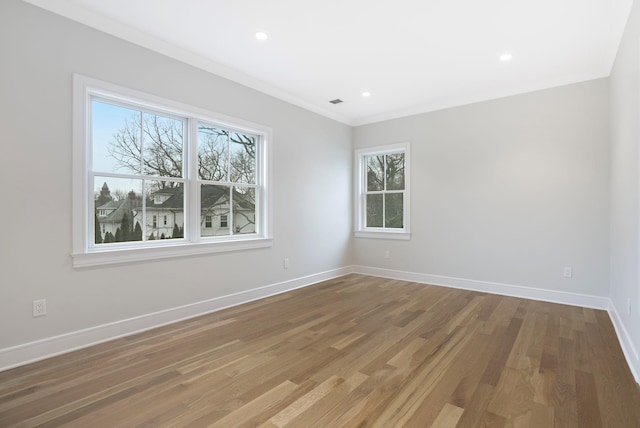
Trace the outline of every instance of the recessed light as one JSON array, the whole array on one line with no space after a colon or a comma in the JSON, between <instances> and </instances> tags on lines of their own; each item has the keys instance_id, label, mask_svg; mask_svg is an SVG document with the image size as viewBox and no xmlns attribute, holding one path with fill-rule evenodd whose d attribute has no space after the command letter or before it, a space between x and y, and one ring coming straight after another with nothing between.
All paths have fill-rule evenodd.
<instances>
[{"instance_id":1,"label":"recessed light","mask_svg":"<svg viewBox=\"0 0 640 428\"><path fill-rule=\"evenodd\" d=\"M363 92L362 91L362 96L365 97L370 97L371 95L371 93L367 91Z\"/></svg>"},{"instance_id":2,"label":"recessed light","mask_svg":"<svg viewBox=\"0 0 640 428\"><path fill-rule=\"evenodd\" d=\"M266 33L259 31L260 32L256 32L255 35L256 39L261 40L266 40L268 39L268 35Z\"/></svg>"},{"instance_id":3,"label":"recessed light","mask_svg":"<svg viewBox=\"0 0 640 428\"><path fill-rule=\"evenodd\" d=\"M503 54L499 57L500 61L505 62L510 61L513 57L513 55L509 53L504 53L506 54Z\"/></svg>"}]
</instances>

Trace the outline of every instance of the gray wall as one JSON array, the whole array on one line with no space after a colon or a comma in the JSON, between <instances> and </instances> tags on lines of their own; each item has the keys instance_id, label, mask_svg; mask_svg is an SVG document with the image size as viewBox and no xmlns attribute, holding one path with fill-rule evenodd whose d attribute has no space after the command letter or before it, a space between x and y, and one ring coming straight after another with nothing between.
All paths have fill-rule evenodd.
<instances>
[{"instance_id":1,"label":"gray wall","mask_svg":"<svg viewBox=\"0 0 640 428\"><path fill-rule=\"evenodd\" d=\"M611 296L635 344L640 344L638 273L638 118L640 10L635 5L611 78L557 88L358 127L353 129L242 86L16 0L0 1L0 119L1 123L0 172L2 191L0 262L0 349L333 269L352 264L598 296ZM71 268L71 83L75 72L274 128L273 160L275 239L274 248L78 270ZM405 141L412 142L412 241L352 239L352 149ZM31 318L31 300L47 297L49 314L43 318ZM574 278L562 278L562 266L573 266ZM626 316L626 299L632 299L633 315ZM290 257L292 268L283 271L282 258ZM611 136L609 124L609 93L611 97ZM383 259L387 249L392 258Z\"/></svg>"},{"instance_id":2,"label":"gray wall","mask_svg":"<svg viewBox=\"0 0 640 428\"><path fill-rule=\"evenodd\" d=\"M640 90L640 64L640 4L635 1L618 53L610 79L611 115L611 144L612 148L611 179L611 291L610 296L637 351L640 346L640 287L638 267L639 253L639 233L638 224L640 213L638 208L639 182L639 135L640 110L639 104ZM640 373L640 361L636 358L635 363L636 373ZM627 313L627 303L631 302L631 314Z\"/></svg>"},{"instance_id":3,"label":"gray wall","mask_svg":"<svg viewBox=\"0 0 640 428\"><path fill-rule=\"evenodd\" d=\"M0 1L0 115L2 133L0 151L2 192L0 266L0 349L14 345L166 309L350 265L350 244L352 195L351 182L351 128L166 57L15 0ZM74 72L267 126L273 128L274 247L266 249L79 270L71 268L72 76ZM32 319L31 301L40 298L48 299L48 316ZM283 257L290 257L291 268L283 271Z\"/></svg>"},{"instance_id":4,"label":"gray wall","mask_svg":"<svg viewBox=\"0 0 640 428\"><path fill-rule=\"evenodd\" d=\"M391 241L372 239L355 239L355 262L360 265L480 281L484 281L607 297L609 273L608 252L609 155L608 136L608 79L594 81L505 98L363 126L354 129L354 144L356 148L411 141L411 241ZM573 266L573 279L563 278L563 266ZM392 254L388 261L383 258L386 249Z\"/></svg>"}]
</instances>

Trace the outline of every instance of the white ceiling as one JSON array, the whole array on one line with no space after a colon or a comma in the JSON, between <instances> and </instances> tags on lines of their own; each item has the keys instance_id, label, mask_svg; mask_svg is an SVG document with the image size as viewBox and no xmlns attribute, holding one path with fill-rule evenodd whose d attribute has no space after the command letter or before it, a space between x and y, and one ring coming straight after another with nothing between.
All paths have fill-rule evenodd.
<instances>
[{"instance_id":1,"label":"white ceiling","mask_svg":"<svg viewBox=\"0 0 640 428\"><path fill-rule=\"evenodd\" d=\"M592 79L609 75L633 0L324 0L318 1L284 0L25 0L33 4L152 49L345 123L356 125ZM265 31L270 39L260 42L254 37L256 31ZM510 62L499 62L499 56L507 52L514 54ZM345 103L332 105L328 101L340 97ZM361 96L362 91L371 91L369 99Z\"/></svg>"}]
</instances>

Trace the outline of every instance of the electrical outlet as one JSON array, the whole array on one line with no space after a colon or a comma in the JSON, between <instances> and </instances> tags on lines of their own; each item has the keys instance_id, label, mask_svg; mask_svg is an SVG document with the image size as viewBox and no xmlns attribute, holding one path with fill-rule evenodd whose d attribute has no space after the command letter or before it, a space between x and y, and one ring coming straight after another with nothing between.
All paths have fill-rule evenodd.
<instances>
[{"instance_id":1,"label":"electrical outlet","mask_svg":"<svg viewBox=\"0 0 640 428\"><path fill-rule=\"evenodd\" d=\"M46 303L46 299L43 299L39 300L34 300L32 310L33 308L33 317L37 317L44 316L47 314Z\"/></svg>"},{"instance_id":2,"label":"electrical outlet","mask_svg":"<svg viewBox=\"0 0 640 428\"><path fill-rule=\"evenodd\" d=\"M572 273L573 275L572 268L572 267L565 266L563 272L564 279L565 278L572 278Z\"/></svg>"},{"instance_id":3,"label":"electrical outlet","mask_svg":"<svg viewBox=\"0 0 640 428\"><path fill-rule=\"evenodd\" d=\"M385 250L384 254L384 258L386 259L390 259L390 252L389 250Z\"/></svg>"},{"instance_id":4,"label":"electrical outlet","mask_svg":"<svg viewBox=\"0 0 640 428\"><path fill-rule=\"evenodd\" d=\"M289 258L284 258L283 263L283 267L284 269L288 269L290 264L289 262Z\"/></svg>"}]
</instances>

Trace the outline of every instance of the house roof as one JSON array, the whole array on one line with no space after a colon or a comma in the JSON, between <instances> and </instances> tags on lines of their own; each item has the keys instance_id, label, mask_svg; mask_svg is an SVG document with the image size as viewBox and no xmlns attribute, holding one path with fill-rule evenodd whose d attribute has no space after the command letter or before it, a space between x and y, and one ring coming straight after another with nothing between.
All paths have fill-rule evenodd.
<instances>
[{"instance_id":1,"label":"house roof","mask_svg":"<svg viewBox=\"0 0 640 428\"><path fill-rule=\"evenodd\" d=\"M151 194L147 201L147 208L164 209L181 210L184 206L184 190L182 185L177 187L162 189ZM201 187L202 189L202 198L201 203L202 207L209 207L223 203L228 200L228 188L223 186L211 185L205 185ZM251 210L255 208L255 204L244 197L241 193L234 191L234 200L239 207ZM161 203L155 204L152 197L157 194L166 195L170 195L170 197Z\"/></svg>"},{"instance_id":2,"label":"house roof","mask_svg":"<svg viewBox=\"0 0 640 428\"><path fill-rule=\"evenodd\" d=\"M146 203L148 209L180 211L184 209L184 195L183 186L179 186L172 188L165 188L151 194ZM138 199L128 197L123 200L110 201L100 206L96 207L96 210L112 210L108 215L99 217L99 223L121 223L125 213L128 213L132 219L132 211L140 208L140 203ZM223 186L211 185L206 185L202 187L202 200L201 204L204 209L222 204L228 201L228 188ZM244 197L241 193L234 191L234 200L237 206L247 210L255 210L255 204ZM166 195L171 195L164 202L157 204L153 202L153 196L157 194Z\"/></svg>"},{"instance_id":3,"label":"house roof","mask_svg":"<svg viewBox=\"0 0 640 428\"><path fill-rule=\"evenodd\" d=\"M133 217L131 214L132 210L138 208L138 202L136 199L126 198L124 200L110 201L96 209L114 209L108 215L99 217L99 223L121 223L125 213L129 215L131 221Z\"/></svg>"},{"instance_id":4,"label":"house roof","mask_svg":"<svg viewBox=\"0 0 640 428\"><path fill-rule=\"evenodd\" d=\"M118 208L122 205L123 201L119 200L111 200L104 204L97 207L96 208L96 209L101 210L114 210Z\"/></svg>"}]
</instances>

